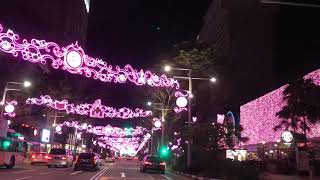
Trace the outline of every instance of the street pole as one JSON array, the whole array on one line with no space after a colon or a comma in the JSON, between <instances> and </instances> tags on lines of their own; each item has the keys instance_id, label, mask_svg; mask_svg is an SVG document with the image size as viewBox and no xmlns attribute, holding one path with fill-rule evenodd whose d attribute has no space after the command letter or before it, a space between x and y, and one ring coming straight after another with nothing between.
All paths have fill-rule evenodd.
<instances>
[{"instance_id":1,"label":"street pole","mask_svg":"<svg viewBox=\"0 0 320 180\"><path fill-rule=\"evenodd\" d=\"M161 117L162 121L162 129L161 142L161 146L165 145L164 144L164 132L165 126L163 125L165 125L164 108L162 107L161 111L162 117L161 115L162 119Z\"/></svg>"},{"instance_id":2,"label":"street pole","mask_svg":"<svg viewBox=\"0 0 320 180\"><path fill-rule=\"evenodd\" d=\"M190 132L191 126L191 119L192 113L191 106L192 108L191 104L192 90L192 70L190 69L188 74L189 88L189 95L188 97L189 101L188 106L189 104L188 111L188 128L189 132ZM187 168L189 169L191 166L191 140L190 133L189 134L188 132L188 136L187 151Z\"/></svg>"}]
</instances>

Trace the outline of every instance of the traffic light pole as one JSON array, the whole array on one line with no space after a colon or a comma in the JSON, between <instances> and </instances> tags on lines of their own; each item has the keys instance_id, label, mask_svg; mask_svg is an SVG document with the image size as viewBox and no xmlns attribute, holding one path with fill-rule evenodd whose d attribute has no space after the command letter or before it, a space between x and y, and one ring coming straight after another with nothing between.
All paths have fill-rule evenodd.
<instances>
[{"instance_id":1,"label":"traffic light pole","mask_svg":"<svg viewBox=\"0 0 320 180\"><path fill-rule=\"evenodd\" d=\"M191 103L192 87L192 70L190 69L188 74L189 88L189 93L188 100L189 98L188 109L188 129L190 133L191 125L191 120L192 112L191 107L192 109ZM188 136L187 151L187 168L189 169L191 166L191 138L189 133L188 132Z\"/></svg>"}]
</instances>

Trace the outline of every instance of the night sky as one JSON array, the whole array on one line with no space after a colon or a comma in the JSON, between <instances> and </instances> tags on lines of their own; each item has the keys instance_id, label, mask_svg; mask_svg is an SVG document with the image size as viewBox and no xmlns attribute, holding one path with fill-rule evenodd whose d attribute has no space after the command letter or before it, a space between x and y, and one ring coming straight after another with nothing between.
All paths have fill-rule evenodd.
<instances>
[{"instance_id":1,"label":"night sky","mask_svg":"<svg viewBox=\"0 0 320 180\"><path fill-rule=\"evenodd\" d=\"M159 57L173 47L173 45L182 41L186 41L195 40L203 24L203 18L206 13L210 0L194 1L177 0L173 1L169 0L155 1L141 0L111 1L91 0L89 17L88 21L87 38L85 49L86 53L91 56L101 58L110 64L123 66L126 64L130 64L138 69L143 68L152 68ZM14 0L4 3L0 8L0 23L3 24L5 29L10 28L25 38L29 39L34 38L57 42L63 45L71 43L64 40L63 28L65 25L61 18L62 14L60 14L54 9L59 9L64 4L63 0L57 0L57 3L45 3L40 0L24 1ZM145 103L149 100L146 94L146 87L138 87L134 85L105 83L58 70L53 70L47 83L56 84L63 79L67 79L73 88L75 97L72 98L82 102L92 102L96 99L101 98L103 104L113 106L119 108L125 106L132 108L138 107L147 108ZM39 69L33 64L27 62L17 61L8 56L1 56L2 63L0 68L1 82L0 89L4 85L6 81L21 81L27 78L36 83ZM117 124L126 124L132 120L119 120ZM107 121L95 121L104 124L111 122L111 119ZM33 89L34 94L40 95L37 89ZM83 96L75 96L80 93ZM73 11L71 7L67 10ZM135 120L132 122L137 122L140 120Z\"/></svg>"}]
</instances>

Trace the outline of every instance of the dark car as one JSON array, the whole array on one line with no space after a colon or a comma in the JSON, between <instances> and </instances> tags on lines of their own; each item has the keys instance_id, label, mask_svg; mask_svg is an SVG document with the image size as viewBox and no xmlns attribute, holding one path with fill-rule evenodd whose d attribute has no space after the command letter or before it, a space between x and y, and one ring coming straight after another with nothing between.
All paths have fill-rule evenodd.
<instances>
[{"instance_id":1,"label":"dark car","mask_svg":"<svg viewBox=\"0 0 320 180\"><path fill-rule=\"evenodd\" d=\"M99 157L94 153L82 153L77 156L76 161L74 167L74 171L85 170L91 170L95 171L99 170L100 166Z\"/></svg>"},{"instance_id":2,"label":"dark car","mask_svg":"<svg viewBox=\"0 0 320 180\"><path fill-rule=\"evenodd\" d=\"M141 162L140 169L140 171L144 173L145 172L149 170L157 171L163 174L165 173L166 165L165 163L160 157L151 155L147 155Z\"/></svg>"}]
</instances>

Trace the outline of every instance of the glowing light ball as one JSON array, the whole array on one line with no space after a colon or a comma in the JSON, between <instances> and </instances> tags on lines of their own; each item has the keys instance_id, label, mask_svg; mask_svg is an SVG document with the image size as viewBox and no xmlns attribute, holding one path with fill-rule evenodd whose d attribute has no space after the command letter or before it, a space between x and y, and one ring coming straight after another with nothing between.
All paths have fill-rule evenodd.
<instances>
[{"instance_id":1,"label":"glowing light ball","mask_svg":"<svg viewBox=\"0 0 320 180\"><path fill-rule=\"evenodd\" d=\"M10 104L7 104L5 107L5 112L10 113L14 112L15 108L14 105Z\"/></svg>"},{"instance_id":2,"label":"glowing light ball","mask_svg":"<svg viewBox=\"0 0 320 180\"><path fill-rule=\"evenodd\" d=\"M70 67L73 68L77 68L81 67L83 61L79 52L72 50L73 51L69 51L66 55L64 59L65 60L65 64Z\"/></svg>"},{"instance_id":3,"label":"glowing light ball","mask_svg":"<svg viewBox=\"0 0 320 180\"><path fill-rule=\"evenodd\" d=\"M81 128L83 129L87 129L88 125L85 123L83 123Z\"/></svg>"},{"instance_id":4,"label":"glowing light ball","mask_svg":"<svg viewBox=\"0 0 320 180\"><path fill-rule=\"evenodd\" d=\"M197 117L192 117L192 121L195 122L197 121Z\"/></svg>"},{"instance_id":5,"label":"glowing light ball","mask_svg":"<svg viewBox=\"0 0 320 180\"><path fill-rule=\"evenodd\" d=\"M187 103L188 105L188 100L184 97L178 97L176 101L176 105L181 108L186 107Z\"/></svg>"},{"instance_id":6,"label":"glowing light ball","mask_svg":"<svg viewBox=\"0 0 320 180\"><path fill-rule=\"evenodd\" d=\"M160 128L162 124L160 120L158 120L154 122L154 125L156 128Z\"/></svg>"},{"instance_id":7,"label":"glowing light ball","mask_svg":"<svg viewBox=\"0 0 320 180\"><path fill-rule=\"evenodd\" d=\"M62 130L61 126L57 125L59 126L56 126L55 130L59 132Z\"/></svg>"},{"instance_id":8,"label":"glowing light ball","mask_svg":"<svg viewBox=\"0 0 320 180\"><path fill-rule=\"evenodd\" d=\"M35 137L38 133L37 128L36 130L35 128L33 132L33 133Z\"/></svg>"},{"instance_id":9,"label":"glowing light ball","mask_svg":"<svg viewBox=\"0 0 320 180\"><path fill-rule=\"evenodd\" d=\"M81 139L81 133L78 133L77 135L77 139Z\"/></svg>"},{"instance_id":10,"label":"glowing light ball","mask_svg":"<svg viewBox=\"0 0 320 180\"><path fill-rule=\"evenodd\" d=\"M291 143L293 139L293 134L289 131L285 131L283 132L282 132L281 136L282 140L286 143Z\"/></svg>"}]
</instances>

